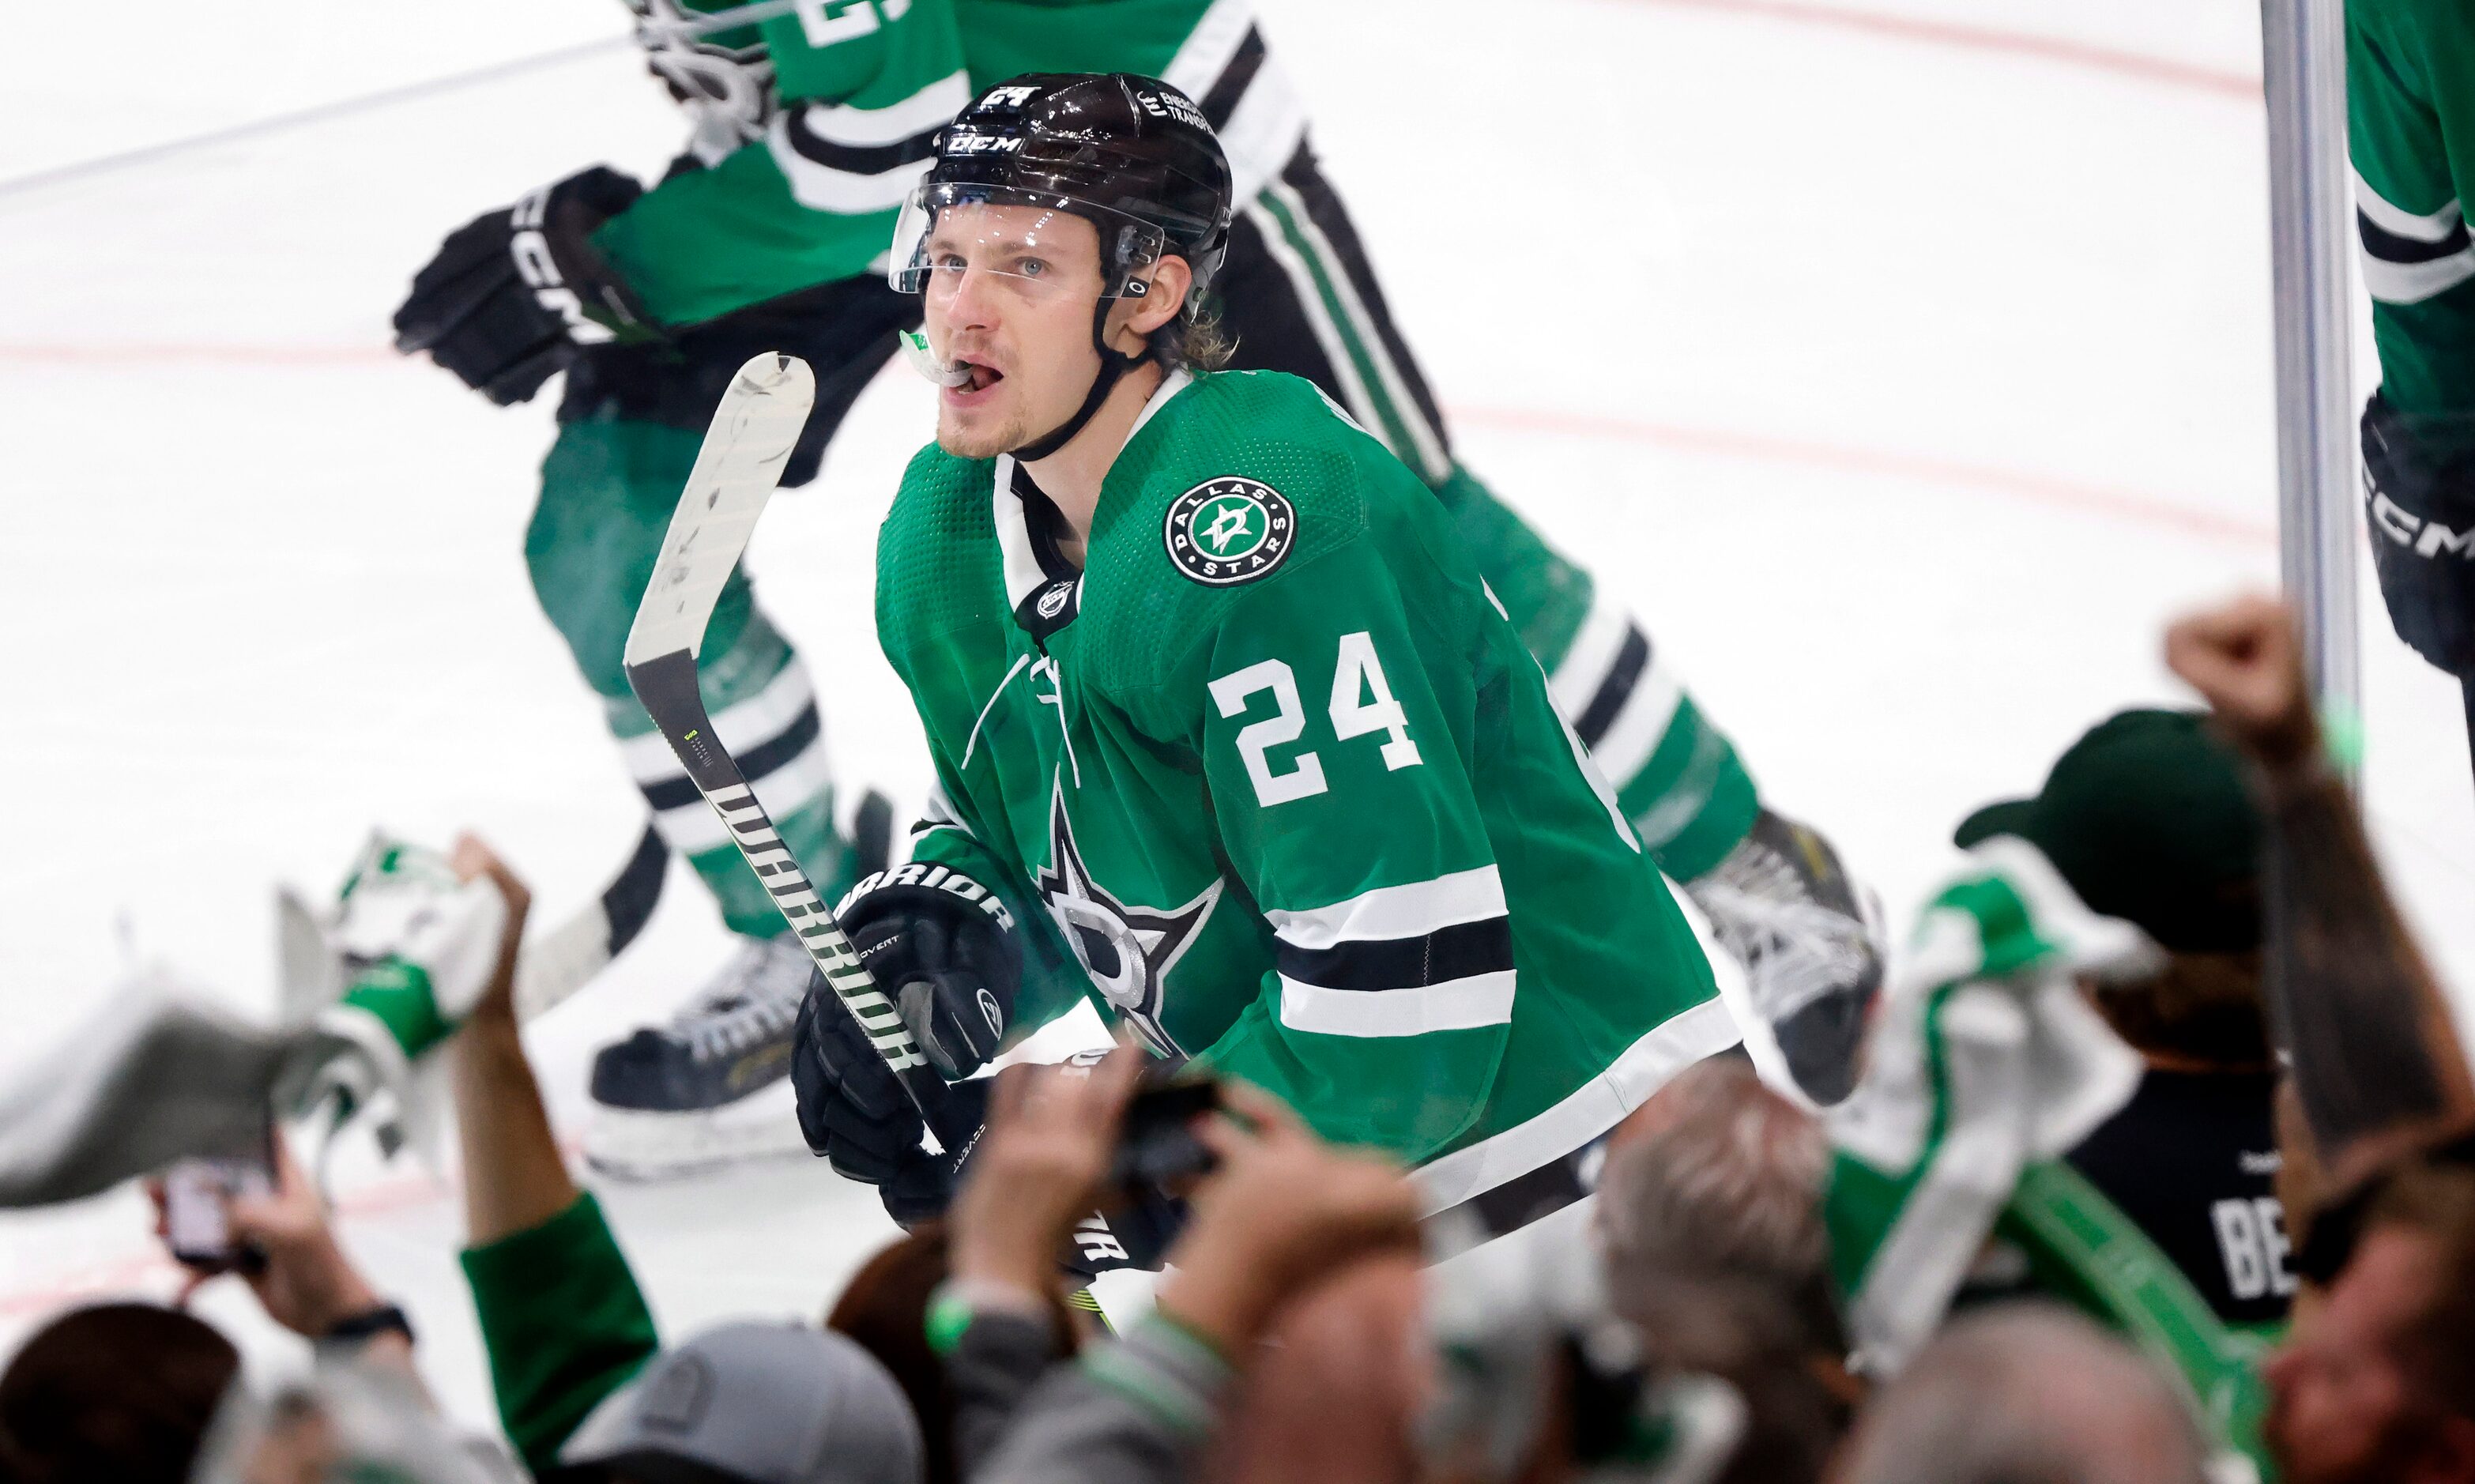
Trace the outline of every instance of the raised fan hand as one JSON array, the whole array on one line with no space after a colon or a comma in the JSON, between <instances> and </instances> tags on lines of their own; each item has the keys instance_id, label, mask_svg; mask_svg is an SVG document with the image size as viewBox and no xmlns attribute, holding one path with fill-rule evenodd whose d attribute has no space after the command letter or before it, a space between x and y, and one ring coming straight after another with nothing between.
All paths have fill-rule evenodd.
<instances>
[{"instance_id":1,"label":"raised fan hand","mask_svg":"<svg viewBox=\"0 0 2475 1484\"><path fill-rule=\"evenodd\" d=\"M2234 741L2263 766L2274 769L2292 766L2314 755L2319 735L2301 659L2301 645L2291 612L2281 602L2262 596L2246 596L2219 607L2188 616L2169 627L2164 647L2168 667L2202 694Z\"/></svg>"}]
</instances>

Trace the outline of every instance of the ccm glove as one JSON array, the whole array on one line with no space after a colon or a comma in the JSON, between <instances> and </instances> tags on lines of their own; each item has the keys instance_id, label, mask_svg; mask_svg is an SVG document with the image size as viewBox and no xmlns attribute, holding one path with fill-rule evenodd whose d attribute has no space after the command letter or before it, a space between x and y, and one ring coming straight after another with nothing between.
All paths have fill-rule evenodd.
<instances>
[{"instance_id":1,"label":"ccm glove","mask_svg":"<svg viewBox=\"0 0 2475 1484\"><path fill-rule=\"evenodd\" d=\"M2462 437L2458 452L2440 448L2417 425L2427 427L2437 420L2410 420L2376 394L2366 406L2362 425L2369 535L2383 595L2398 636L2433 665L2463 679L2475 679L2475 447Z\"/></svg>"},{"instance_id":2,"label":"ccm glove","mask_svg":"<svg viewBox=\"0 0 2475 1484\"><path fill-rule=\"evenodd\" d=\"M410 294L394 317L397 349L407 353L423 353L502 406L527 401L584 346L659 338L635 296L591 243L590 233L644 194L638 182L607 167L598 166L526 195L515 206L484 214L453 233L414 280Z\"/></svg>"}]
</instances>

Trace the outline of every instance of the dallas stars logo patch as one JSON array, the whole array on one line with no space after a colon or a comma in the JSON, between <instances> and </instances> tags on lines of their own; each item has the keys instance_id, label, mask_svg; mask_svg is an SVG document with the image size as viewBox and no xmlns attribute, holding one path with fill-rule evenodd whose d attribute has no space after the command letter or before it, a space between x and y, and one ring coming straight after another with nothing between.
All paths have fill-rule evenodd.
<instances>
[{"instance_id":1,"label":"dallas stars logo patch","mask_svg":"<svg viewBox=\"0 0 2475 1484\"><path fill-rule=\"evenodd\" d=\"M1293 505L1284 497L1262 482L1238 476L1223 476L1191 488L1171 503L1164 522L1164 540L1170 560L1190 579L1209 586L1229 586L1256 580L1272 572L1289 552L1295 538L1296 520Z\"/></svg>"}]
</instances>

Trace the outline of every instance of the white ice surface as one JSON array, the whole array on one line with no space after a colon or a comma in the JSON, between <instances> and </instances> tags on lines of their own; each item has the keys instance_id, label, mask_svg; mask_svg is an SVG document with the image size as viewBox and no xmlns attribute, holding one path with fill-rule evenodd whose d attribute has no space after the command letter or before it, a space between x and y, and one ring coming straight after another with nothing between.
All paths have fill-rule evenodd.
<instances>
[{"instance_id":1,"label":"white ice surface","mask_svg":"<svg viewBox=\"0 0 2475 1484\"><path fill-rule=\"evenodd\" d=\"M1628 597L1781 807L1823 822L1900 918L1948 858L1948 829L1975 804L2032 789L2062 745L2117 706L2182 699L2157 660L2160 624L2176 610L2275 578L2263 134L2248 5L1885 0L1870 11L1802 0L1264 1L1270 36L1315 109L1317 134L1474 467ZM529 876L550 917L581 903L636 833L639 807L527 584L520 548L551 401L505 412L386 351L386 315L441 233L479 210L597 158L652 175L681 134L659 92L623 52L141 168L0 196L0 621L12 670L0 732L0 1071L29 1066L92 1005L133 941L257 1010L271 1006L271 884L329 885L373 822L433 839L478 826ZM615 4L266 0L242 12L134 0L114 11L108 104L93 67L21 67L0 101L0 179L619 32ZM927 417L923 387L888 377L863 398L815 486L776 501L751 556L766 602L809 655L841 775L917 799L926 775L905 699L869 636L872 530ZM815 1313L887 1229L870 1194L798 1161L663 1188L602 1191L668 1329L747 1312ZM2475 806L2456 691L2389 638L2364 572L2369 805L2388 862L2444 968L2475 984ZM353 1252L416 1314L431 1376L460 1415L488 1418L486 1381L453 1259L460 1217L444 1190L403 1169L347 1178L341 1229ZM0 1224L0 1352L65 1299L173 1287L130 1193ZM531 1036L559 1117L573 1127L591 1048L674 1002L725 950L713 913L682 876L643 945ZM269 1366L294 1353L223 1284L203 1300ZM0 0L19 37L41 35L27 0Z\"/></svg>"}]
</instances>

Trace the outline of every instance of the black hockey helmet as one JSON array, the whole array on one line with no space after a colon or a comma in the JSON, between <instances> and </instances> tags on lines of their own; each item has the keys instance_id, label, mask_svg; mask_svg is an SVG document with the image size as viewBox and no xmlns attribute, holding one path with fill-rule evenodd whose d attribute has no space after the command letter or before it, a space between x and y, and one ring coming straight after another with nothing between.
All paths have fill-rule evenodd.
<instances>
[{"instance_id":1,"label":"black hockey helmet","mask_svg":"<svg viewBox=\"0 0 2475 1484\"><path fill-rule=\"evenodd\" d=\"M1091 339L1102 364L1078 411L1056 427L1011 451L1026 462L1053 454L1080 431L1122 377L1147 357L1116 352L1108 344L1107 320L1115 300L1144 297L1150 285L1142 271L1170 254L1186 259L1193 279L1180 316L1165 331L1201 311L1202 295L1222 264L1234 210L1232 175L1224 152L1201 109L1186 94L1163 82L1131 73L1020 75L983 92L936 136L936 160L900 213L889 259L889 282L900 292L923 292L934 273L927 249L938 214L947 207L977 204L1032 206L1088 220L1100 234L1103 286L1091 318ZM922 335L907 337L914 363L932 379L951 383L959 369L939 365Z\"/></svg>"},{"instance_id":2,"label":"black hockey helmet","mask_svg":"<svg viewBox=\"0 0 2475 1484\"><path fill-rule=\"evenodd\" d=\"M1016 77L984 91L937 135L935 162L909 203L897 231L889 278L897 290L919 292L929 274L924 250L928 230L941 207L974 200L1048 206L1090 220L1101 234L1108 297L1140 297L1145 285L1133 273L1170 252L1186 259L1193 275L1188 304L1196 304L1223 262L1234 210L1232 174L1224 152L1199 107L1184 93L1164 82L1133 74L1032 73Z\"/></svg>"}]
</instances>

